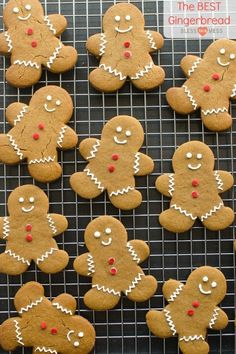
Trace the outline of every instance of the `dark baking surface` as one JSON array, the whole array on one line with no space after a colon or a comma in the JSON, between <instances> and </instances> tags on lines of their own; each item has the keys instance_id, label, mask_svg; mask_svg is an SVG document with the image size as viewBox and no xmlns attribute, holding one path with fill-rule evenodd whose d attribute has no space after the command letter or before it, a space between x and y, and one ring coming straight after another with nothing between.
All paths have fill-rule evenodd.
<instances>
[{"instance_id":1,"label":"dark baking surface","mask_svg":"<svg viewBox=\"0 0 236 354\"><path fill-rule=\"evenodd\" d=\"M16 315L13 301L15 293L21 285L32 279L44 284L47 297L52 298L63 292L67 292L78 298L79 313L87 318L96 326L97 338L94 353L100 354L143 353L169 354L179 353L176 337L165 340L157 339L150 334L145 322L145 315L149 308L163 309L164 301L161 290L163 283L171 277L184 281L194 268L204 265L219 267L227 278L228 292L221 306L229 316L229 324L224 331L208 331L208 339L212 353L235 354L235 330L234 326L235 310L235 259L233 249L234 230L233 226L221 232L206 231L200 222L196 222L192 230L183 234L176 235L163 230L158 223L157 215L168 206L169 200L160 195L155 189L154 185L157 175L171 171L171 158L177 146L191 139L202 140L211 147L216 157L216 168L236 172L236 130L235 119L232 130L218 134L205 130L201 122L198 112L187 117L177 115L168 107L165 97L166 90L173 85L179 86L184 81L184 76L179 66L180 59L188 52L201 56L210 42L205 40L197 40L191 41L166 39L161 52L154 54L154 61L162 65L166 72L166 80L160 89L147 93L138 91L128 83L117 93L104 95L91 88L87 79L89 71L98 64L97 59L86 53L85 43L88 36L101 31L101 18L107 8L113 5L114 1L88 0L42 0L48 14L61 12L68 19L68 30L61 36L64 42L75 46L79 52L79 60L75 69L63 75L43 74L40 82L33 88L18 90L5 83L4 76L5 69L9 63L9 59L0 56L0 132L8 132L9 126L5 120L5 109L10 103L18 100L27 103L35 90L46 84L60 85L69 91L74 101L75 112L70 124L79 133L79 140L89 137L99 137L104 122L118 114L132 115L140 120L146 132L143 150L155 160L155 171L150 177L137 177L137 185L143 196L143 204L134 211L121 212L113 207L104 194L95 200L91 201L78 198L70 188L69 177L73 172L84 169L85 162L76 150L59 153L61 163L63 167L63 177L57 181L48 185L36 183L46 192L50 200L50 211L63 214L68 218L69 227L65 234L57 237L58 244L70 254L70 263L65 271L52 276L41 273L33 263L29 270L21 276L7 276L0 273L0 323L9 317ZM83 303L83 297L91 284L88 278L78 277L72 267L73 261L77 255L85 252L83 237L84 229L91 219L104 214L108 214L119 218L127 228L130 239L139 238L147 241L151 249L151 256L143 265L145 271L155 276L159 282L159 287L155 296L148 302L136 304L123 297L117 308L106 312L94 312L87 309ZM0 216L7 215L6 202L10 192L16 187L28 183L35 183L29 175L25 163L11 167L0 164ZM162 21L163 13L163 1L131 1L140 8L145 15L147 29L163 31ZM235 187L223 195L225 204L235 209ZM32 353L31 349L18 348L15 353ZM231 113L236 117L236 103L231 104ZM0 252L5 251L5 242L0 242ZM0 15L5 2L0 0ZM0 25L2 30L3 24L1 18Z\"/></svg>"}]
</instances>

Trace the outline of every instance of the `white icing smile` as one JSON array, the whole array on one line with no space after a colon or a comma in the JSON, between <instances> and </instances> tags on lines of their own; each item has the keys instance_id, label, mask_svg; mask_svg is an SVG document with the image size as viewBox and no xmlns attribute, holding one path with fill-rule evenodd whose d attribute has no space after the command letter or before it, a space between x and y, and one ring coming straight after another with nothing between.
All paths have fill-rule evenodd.
<instances>
[{"instance_id":1,"label":"white icing smile","mask_svg":"<svg viewBox=\"0 0 236 354\"><path fill-rule=\"evenodd\" d=\"M126 33L132 30L133 28L133 26L129 26L129 28L125 30L122 30L117 27L115 27L115 30L119 33Z\"/></svg>"},{"instance_id":2,"label":"white icing smile","mask_svg":"<svg viewBox=\"0 0 236 354\"><path fill-rule=\"evenodd\" d=\"M104 246L109 246L112 242L112 238L111 237L107 240L109 241L101 241L101 244Z\"/></svg>"},{"instance_id":3,"label":"white icing smile","mask_svg":"<svg viewBox=\"0 0 236 354\"><path fill-rule=\"evenodd\" d=\"M115 142L115 143L123 145L127 143L127 142L126 138L125 140L120 140L116 137L118 136L114 136L114 138L113 138Z\"/></svg>"},{"instance_id":4,"label":"white icing smile","mask_svg":"<svg viewBox=\"0 0 236 354\"><path fill-rule=\"evenodd\" d=\"M55 108L49 109L46 103L44 105L45 110L50 113L55 111L56 109Z\"/></svg>"},{"instance_id":5,"label":"white icing smile","mask_svg":"<svg viewBox=\"0 0 236 354\"><path fill-rule=\"evenodd\" d=\"M213 292L211 290L207 291L204 290L201 283L200 285L199 283L199 289L202 294L207 295L211 294Z\"/></svg>"},{"instance_id":6,"label":"white icing smile","mask_svg":"<svg viewBox=\"0 0 236 354\"><path fill-rule=\"evenodd\" d=\"M200 168L201 168L201 164L199 163L198 165L194 166L190 164L188 164L188 168L192 170L196 170Z\"/></svg>"},{"instance_id":7,"label":"white icing smile","mask_svg":"<svg viewBox=\"0 0 236 354\"><path fill-rule=\"evenodd\" d=\"M18 19L24 21L28 20L31 16L31 14L28 14L28 15L24 17L20 16L18 16Z\"/></svg>"},{"instance_id":8,"label":"white icing smile","mask_svg":"<svg viewBox=\"0 0 236 354\"><path fill-rule=\"evenodd\" d=\"M32 211L34 208L33 204L30 208L21 207L23 208L21 208L23 212L27 213Z\"/></svg>"},{"instance_id":9,"label":"white icing smile","mask_svg":"<svg viewBox=\"0 0 236 354\"><path fill-rule=\"evenodd\" d=\"M217 60L218 64L224 67L229 66L230 62L222 63L220 57L218 57Z\"/></svg>"}]
</instances>

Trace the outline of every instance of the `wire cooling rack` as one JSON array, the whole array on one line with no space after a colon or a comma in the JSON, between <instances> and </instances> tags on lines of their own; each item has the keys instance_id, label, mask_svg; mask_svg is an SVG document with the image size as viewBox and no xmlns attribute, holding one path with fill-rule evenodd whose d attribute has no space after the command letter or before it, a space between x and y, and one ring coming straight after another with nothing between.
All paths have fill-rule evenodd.
<instances>
[{"instance_id":1,"label":"wire cooling rack","mask_svg":"<svg viewBox=\"0 0 236 354\"><path fill-rule=\"evenodd\" d=\"M219 267L227 278L228 292L221 306L229 317L229 324L226 329L220 332L209 331L208 340L211 347L211 353L235 354L235 331L234 327L235 309L235 259L233 249L234 227L232 226L221 232L206 231L200 222L196 222L191 231L178 235L165 231L160 227L157 217L163 209L167 208L169 201L156 191L154 185L156 177L160 174L171 171L171 158L177 146L191 139L202 140L211 147L216 157L216 167L234 173L236 168L236 131L235 120L232 130L218 134L204 130L198 112L188 117L177 116L168 106L165 97L166 90L172 86L180 86L185 78L179 66L180 59L189 52L201 56L210 42L205 40L194 40L190 41L166 39L161 52L154 54L154 61L162 65L166 72L166 80L159 90L147 93L138 91L128 83L117 93L104 95L91 88L87 79L89 71L98 65L97 59L86 53L85 43L88 36L101 31L102 15L115 1L87 0L41 0L47 13L63 13L68 21L68 29L62 36L64 42L75 46L79 52L79 58L76 69L62 75L55 75L45 72L39 84L32 88L18 90L9 86L4 79L4 72L9 63L8 59L0 57L0 132L7 132L9 127L5 119L5 109L12 102L19 100L27 103L35 90L46 84L56 84L68 90L74 100L75 112L70 124L78 132L80 141L88 137L98 137L105 122L110 118L118 114L125 114L134 116L140 120L146 132L143 150L155 160L155 171L150 177L140 177L136 179L138 187L143 195L143 204L134 211L122 212L114 208L104 194L92 202L77 197L70 187L69 178L71 174L85 166L85 162L76 150L61 153L60 158L63 169L63 177L55 182L48 185L36 183L46 192L50 200L50 211L63 214L68 218L69 227L65 234L57 237L58 245L69 253L70 261L66 270L55 275L45 275L32 264L29 270L21 276L12 276L0 275L0 322L16 314L13 303L14 295L21 285L32 279L44 284L47 297L52 298L63 292L68 292L78 299L79 313L95 324L97 338L94 353L100 354L147 353L165 354L178 353L177 337L164 340L153 337L149 332L145 322L145 314L150 308L163 309L164 301L161 290L163 283L171 277L184 281L194 268L204 265ZM90 287L90 279L77 276L72 266L74 258L86 250L83 240L84 229L92 219L103 214L108 214L119 218L127 228L130 239L136 238L147 241L151 249L150 259L143 264L144 271L153 275L159 280L159 287L156 294L150 301L136 304L123 297L120 304L113 310L102 312L88 311L83 302L83 296ZM7 215L6 202L10 192L17 186L34 182L29 175L25 164L10 167L0 164L0 216ZM131 1L145 13L146 29L163 31L163 0ZM235 209L235 188L224 194L225 204ZM31 353L31 349L19 348L15 353ZM236 104L231 104L231 112L236 118ZM6 1L0 0L0 15ZM1 241L0 252L4 252L5 246ZM2 30L3 24L1 19L0 24Z\"/></svg>"}]
</instances>

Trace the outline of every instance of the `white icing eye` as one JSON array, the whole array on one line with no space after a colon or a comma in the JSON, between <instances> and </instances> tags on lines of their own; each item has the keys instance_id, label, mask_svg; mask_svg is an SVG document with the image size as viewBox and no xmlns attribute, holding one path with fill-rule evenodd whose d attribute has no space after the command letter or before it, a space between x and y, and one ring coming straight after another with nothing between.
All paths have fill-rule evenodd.
<instances>
[{"instance_id":1,"label":"white icing eye","mask_svg":"<svg viewBox=\"0 0 236 354\"><path fill-rule=\"evenodd\" d=\"M189 151L186 155L186 156L188 159L192 158L192 153L190 152Z\"/></svg>"},{"instance_id":2,"label":"white icing eye","mask_svg":"<svg viewBox=\"0 0 236 354\"><path fill-rule=\"evenodd\" d=\"M29 11L30 9L31 11L31 7L32 8L30 4L26 4L25 7L25 9Z\"/></svg>"},{"instance_id":3,"label":"white icing eye","mask_svg":"<svg viewBox=\"0 0 236 354\"><path fill-rule=\"evenodd\" d=\"M84 337L84 333L83 332L79 332L78 335L80 338Z\"/></svg>"},{"instance_id":4,"label":"white icing eye","mask_svg":"<svg viewBox=\"0 0 236 354\"><path fill-rule=\"evenodd\" d=\"M125 19L128 21L132 20L131 19L131 16L130 15L126 15Z\"/></svg>"},{"instance_id":5,"label":"white icing eye","mask_svg":"<svg viewBox=\"0 0 236 354\"><path fill-rule=\"evenodd\" d=\"M236 55L233 53L230 54L230 59L233 60L235 59Z\"/></svg>"},{"instance_id":6,"label":"white icing eye","mask_svg":"<svg viewBox=\"0 0 236 354\"><path fill-rule=\"evenodd\" d=\"M197 159L202 159L202 154L200 153L197 154Z\"/></svg>"},{"instance_id":7,"label":"white icing eye","mask_svg":"<svg viewBox=\"0 0 236 354\"><path fill-rule=\"evenodd\" d=\"M47 101L51 101L52 100L52 96L50 95L47 96Z\"/></svg>"},{"instance_id":8,"label":"white icing eye","mask_svg":"<svg viewBox=\"0 0 236 354\"><path fill-rule=\"evenodd\" d=\"M106 228L105 231L105 233L108 234L106 235L111 234L111 229L110 228Z\"/></svg>"},{"instance_id":9,"label":"white icing eye","mask_svg":"<svg viewBox=\"0 0 236 354\"><path fill-rule=\"evenodd\" d=\"M118 126L116 129L116 130L118 133L122 132L122 127Z\"/></svg>"},{"instance_id":10,"label":"white icing eye","mask_svg":"<svg viewBox=\"0 0 236 354\"><path fill-rule=\"evenodd\" d=\"M34 197L30 197L29 199L30 203L34 203L35 199Z\"/></svg>"},{"instance_id":11,"label":"white icing eye","mask_svg":"<svg viewBox=\"0 0 236 354\"><path fill-rule=\"evenodd\" d=\"M79 342L77 341L74 342L74 347L79 347Z\"/></svg>"},{"instance_id":12,"label":"white icing eye","mask_svg":"<svg viewBox=\"0 0 236 354\"><path fill-rule=\"evenodd\" d=\"M212 288L216 288L217 286L217 284L214 280L211 284Z\"/></svg>"},{"instance_id":13,"label":"white icing eye","mask_svg":"<svg viewBox=\"0 0 236 354\"><path fill-rule=\"evenodd\" d=\"M220 49L220 54L225 54L226 50L223 48Z\"/></svg>"},{"instance_id":14,"label":"white icing eye","mask_svg":"<svg viewBox=\"0 0 236 354\"><path fill-rule=\"evenodd\" d=\"M12 11L14 12L12 13L18 14L20 10L19 9L18 7L14 7Z\"/></svg>"},{"instance_id":15,"label":"white icing eye","mask_svg":"<svg viewBox=\"0 0 236 354\"><path fill-rule=\"evenodd\" d=\"M117 15L116 17L115 15L115 21L118 22L119 22L121 18L119 18L121 17Z\"/></svg>"},{"instance_id":16,"label":"white icing eye","mask_svg":"<svg viewBox=\"0 0 236 354\"><path fill-rule=\"evenodd\" d=\"M61 105L61 101L59 100L57 100L56 103L57 106L60 106Z\"/></svg>"},{"instance_id":17,"label":"white icing eye","mask_svg":"<svg viewBox=\"0 0 236 354\"><path fill-rule=\"evenodd\" d=\"M204 276L202 280L204 281L202 282L208 282L208 277L206 276Z\"/></svg>"},{"instance_id":18,"label":"white icing eye","mask_svg":"<svg viewBox=\"0 0 236 354\"><path fill-rule=\"evenodd\" d=\"M20 203L23 203L24 202L24 198L22 197L20 197L19 200Z\"/></svg>"},{"instance_id":19,"label":"white icing eye","mask_svg":"<svg viewBox=\"0 0 236 354\"><path fill-rule=\"evenodd\" d=\"M131 136L131 133L128 129L126 132L126 136L129 137Z\"/></svg>"},{"instance_id":20,"label":"white icing eye","mask_svg":"<svg viewBox=\"0 0 236 354\"><path fill-rule=\"evenodd\" d=\"M99 231L95 231L94 236L96 238L100 238L101 234Z\"/></svg>"}]
</instances>

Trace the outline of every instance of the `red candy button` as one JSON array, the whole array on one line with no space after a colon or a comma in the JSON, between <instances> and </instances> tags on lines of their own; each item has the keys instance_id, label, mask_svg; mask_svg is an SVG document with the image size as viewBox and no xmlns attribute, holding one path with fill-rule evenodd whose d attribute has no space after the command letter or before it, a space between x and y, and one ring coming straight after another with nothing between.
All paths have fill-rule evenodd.
<instances>
[{"instance_id":1,"label":"red candy button","mask_svg":"<svg viewBox=\"0 0 236 354\"><path fill-rule=\"evenodd\" d=\"M111 256L108 260L108 264L111 265L113 265L115 263L115 259L112 257Z\"/></svg>"},{"instance_id":2,"label":"red candy button","mask_svg":"<svg viewBox=\"0 0 236 354\"><path fill-rule=\"evenodd\" d=\"M27 224L25 228L26 231L31 231L32 229L32 225L31 224Z\"/></svg>"},{"instance_id":3,"label":"red candy button","mask_svg":"<svg viewBox=\"0 0 236 354\"><path fill-rule=\"evenodd\" d=\"M132 55L130 51L125 51L124 53L124 57L127 59L131 57Z\"/></svg>"},{"instance_id":4,"label":"red candy button","mask_svg":"<svg viewBox=\"0 0 236 354\"><path fill-rule=\"evenodd\" d=\"M42 130L45 128L45 124L43 123L39 123L38 126L39 129Z\"/></svg>"},{"instance_id":5,"label":"red candy button","mask_svg":"<svg viewBox=\"0 0 236 354\"><path fill-rule=\"evenodd\" d=\"M187 311L188 316L193 316L194 314L194 310L191 309Z\"/></svg>"},{"instance_id":6,"label":"red candy button","mask_svg":"<svg viewBox=\"0 0 236 354\"><path fill-rule=\"evenodd\" d=\"M36 41L32 41L31 45L33 48L37 47L37 42Z\"/></svg>"},{"instance_id":7,"label":"red candy button","mask_svg":"<svg viewBox=\"0 0 236 354\"><path fill-rule=\"evenodd\" d=\"M115 171L115 166L111 165L109 166L108 167L108 171L111 173Z\"/></svg>"},{"instance_id":8,"label":"red candy button","mask_svg":"<svg viewBox=\"0 0 236 354\"><path fill-rule=\"evenodd\" d=\"M125 43L124 41L124 46L125 48L129 48L130 46L130 42L126 41Z\"/></svg>"},{"instance_id":9,"label":"red candy button","mask_svg":"<svg viewBox=\"0 0 236 354\"><path fill-rule=\"evenodd\" d=\"M34 133L33 135L33 139L36 140L40 139L39 138L39 134L38 133Z\"/></svg>"},{"instance_id":10,"label":"red candy button","mask_svg":"<svg viewBox=\"0 0 236 354\"><path fill-rule=\"evenodd\" d=\"M44 330L48 327L47 326L46 322L42 322L40 326L42 330Z\"/></svg>"},{"instance_id":11,"label":"red candy button","mask_svg":"<svg viewBox=\"0 0 236 354\"><path fill-rule=\"evenodd\" d=\"M31 234L27 234L29 235L26 235L26 238L27 242L31 242L32 240L33 239Z\"/></svg>"},{"instance_id":12,"label":"red candy button","mask_svg":"<svg viewBox=\"0 0 236 354\"><path fill-rule=\"evenodd\" d=\"M51 334L54 335L56 335L58 332L57 328L52 328L51 330Z\"/></svg>"},{"instance_id":13,"label":"red candy button","mask_svg":"<svg viewBox=\"0 0 236 354\"><path fill-rule=\"evenodd\" d=\"M200 305L199 301L193 301L192 305L194 308L198 308Z\"/></svg>"},{"instance_id":14,"label":"red candy button","mask_svg":"<svg viewBox=\"0 0 236 354\"><path fill-rule=\"evenodd\" d=\"M116 161L117 160L119 159L119 155L117 154L113 154L112 156L112 160Z\"/></svg>"},{"instance_id":15,"label":"red candy button","mask_svg":"<svg viewBox=\"0 0 236 354\"><path fill-rule=\"evenodd\" d=\"M193 179L192 181L192 185L193 187L197 187L199 184L198 180L197 179Z\"/></svg>"},{"instance_id":16,"label":"red candy button","mask_svg":"<svg viewBox=\"0 0 236 354\"><path fill-rule=\"evenodd\" d=\"M212 76L212 79L215 80L219 80L220 79L220 75L218 73L214 73Z\"/></svg>"},{"instance_id":17,"label":"red candy button","mask_svg":"<svg viewBox=\"0 0 236 354\"><path fill-rule=\"evenodd\" d=\"M197 191L193 191L192 194L193 199L194 198L198 198L199 197L199 193Z\"/></svg>"},{"instance_id":18,"label":"red candy button","mask_svg":"<svg viewBox=\"0 0 236 354\"><path fill-rule=\"evenodd\" d=\"M110 270L111 275L116 275L117 273L117 269L114 267L113 266Z\"/></svg>"},{"instance_id":19,"label":"red candy button","mask_svg":"<svg viewBox=\"0 0 236 354\"><path fill-rule=\"evenodd\" d=\"M210 85L205 85L204 84L203 89L205 92L209 92L211 89Z\"/></svg>"},{"instance_id":20,"label":"red candy button","mask_svg":"<svg viewBox=\"0 0 236 354\"><path fill-rule=\"evenodd\" d=\"M28 36L29 35L32 35L33 33L33 29L32 28L28 28L26 32Z\"/></svg>"}]
</instances>

